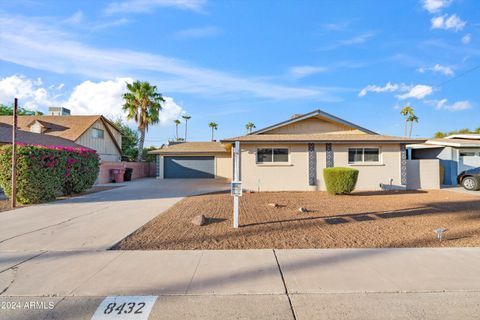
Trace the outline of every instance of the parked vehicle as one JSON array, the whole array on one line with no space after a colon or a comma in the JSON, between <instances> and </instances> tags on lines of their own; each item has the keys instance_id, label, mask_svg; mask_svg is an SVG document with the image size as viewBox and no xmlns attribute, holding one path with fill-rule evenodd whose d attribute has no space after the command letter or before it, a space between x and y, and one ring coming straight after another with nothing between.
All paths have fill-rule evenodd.
<instances>
[{"instance_id":1,"label":"parked vehicle","mask_svg":"<svg viewBox=\"0 0 480 320\"><path fill-rule=\"evenodd\" d=\"M480 190L480 167L476 168L470 169L469 170L463 171L459 174L456 181L466 189L471 191L475 191Z\"/></svg>"}]
</instances>

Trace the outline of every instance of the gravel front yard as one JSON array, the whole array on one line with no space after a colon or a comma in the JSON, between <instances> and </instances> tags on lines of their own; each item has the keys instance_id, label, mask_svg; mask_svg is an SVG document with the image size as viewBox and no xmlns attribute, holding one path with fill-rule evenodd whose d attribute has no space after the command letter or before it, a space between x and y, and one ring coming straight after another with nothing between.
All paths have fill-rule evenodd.
<instances>
[{"instance_id":1,"label":"gravel front yard","mask_svg":"<svg viewBox=\"0 0 480 320\"><path fill-rule=\"evenodd\" d=\"M374 192L366 193L358 192L351 195L333 196L323 192L268 192L244 194L240 203L240 229L232 229L232 196L224 193L195 196L184 199L166 212L157 217L118 244L115 249L134 250L161 249L237 249L282 248L413 247L443 247L480 246L480 197L455 193L447 191L431 191L427 192ZM191 223L192 218L203 213L208 219L207 226L196 226ZM436 240L434 230L438 228L448 228L447 239L442 241ZM298 207L306 207L310 212L302 213L298 211ZM269 206L268 203L276 203L281 206L277 208Z\"/></svg>"}]
</instances>

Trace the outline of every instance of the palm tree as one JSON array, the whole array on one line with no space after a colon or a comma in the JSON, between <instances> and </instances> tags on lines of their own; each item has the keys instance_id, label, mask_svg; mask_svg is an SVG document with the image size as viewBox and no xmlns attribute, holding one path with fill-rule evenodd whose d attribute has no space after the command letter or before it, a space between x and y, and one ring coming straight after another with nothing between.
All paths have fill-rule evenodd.
<instances>
[{"instance_id":1,"label":"palm tree","mask_svg":"<svg viewBox=\"0 0 480 320\"><path fill-rule=\"evenodd\" d=\"M187 139L187 123L188 121L191 117L192 116L184 115L182 117L185 121L185 136L184 140L186 143Z\"/></svg>"},{"instance_id":2,"label":"palm tree","mask_svg":"<svg viewBox=\"0 0 480 320\"><path fill-rule=\"evenodd\" d=\"M410 131L409 138L411 138L412 134L413 126L413 122L417 122L418 124L419 118L417 116L412 113L413 114L408 117L408 121L412 124L410 124Z\"/></svg>"},{"instance_id":3,"label":"palm tree","mask_svg":"<svg viewBox=\"0 0 480 320\"><path fill-rule=\"evenodd\" d=\"M178 127L181 123L181 121L177 119L175 120L174 121L176 128L176 141L180 140L179 139L178 131Z\"/></svg>"},{"instance_id":4,"label":"palm tree","mask_svg":"<svg viewBox=\"0 0 480 320\"><path fill-rule=\"evenodd\" d=\"M438 133L437 131L434 135L434 138L443 138L447 135L443 132L438 131Z\"/></svg>"},{"instance_id":5,"label":"palm tree","mask_svg":"<svg viewBox=\"0 0 480 320\"><path fill-rule=\"evenodd\" d=\"M252 122L248 122L245 126L247 130L248 133L251 133L254 128L256 128L256 127Z\"/></svg>"},{"instance_id":6,"label":"palm tree","mask_svg":"<svg viewBox=\"0 0 480 320\"><path fill-rule=\"evenodd\" d=\"M410 116L414 115L414 109L407 105L400 111L401 115L405 116L405 127L404 136L407 137L407 130L409 119Z\"/></svg>"},{"instance_id":7,"label":"palm tree","mask_svg":"<svg viewBox=\"0 0 480 320\"><path fill-rule=\"evenodd\" d=\"M214 130L217 130L218 128L218 124L214 122L210 122L212 123L209 123L209 127L211 128L212 132L212 141L214 141Z\"/></svg>"},{"instance_id":8,"label":"palm tree","mask_svg":"<svg viewBox=\"0 0 480 320\"><path fill-rule=\"evenodd\" d=\"M145 132L148 131L148 127L159 122L159 113L162 109L162 106L165 100L161 94L157 92L157 87L150 85L148 82L136 81L131 84L127 83L127 92L123 94L124 105L122 106L123 111L127 113L127 119L131 120L132 118L138 125L138 129L140 133L140 138L138 142L138 152L137 161L142 160L142 154L145 138Z\"/></svg>"}]
</instances>

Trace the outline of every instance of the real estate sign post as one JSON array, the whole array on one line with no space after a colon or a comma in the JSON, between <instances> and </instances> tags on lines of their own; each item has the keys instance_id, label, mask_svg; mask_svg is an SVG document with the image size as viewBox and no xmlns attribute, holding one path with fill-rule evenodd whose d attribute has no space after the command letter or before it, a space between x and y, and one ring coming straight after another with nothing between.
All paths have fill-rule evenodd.
<instances>
[{"instance_id":1,"label":"real estate sign post","mask_svg":"<svg viewBox=\"0 0 480 320\"><path fill-rule=\"evenodd\" d=\"M236 140L234 147L234 180L231 185L232 189L232 194L234 198L234 218L233 227L238 229L238 222L239 200L239 196L241 196L242 187L241 185L239 172L240 170L240 142Z\"/></svg>"},{"instance_id":2,"label":"real estate sign post","mask_svg":"<svg viewBox=\"0 0 480 320\"><path fill-rule=\"evenodd\" d=\"M17 118L18 100L16 97L14 100L13 114L12 133L12 178L11 203L11 207L14 208L16 207L16 160L17 156L16 153L17 149L16 142Z\"/></svg>"}]
</instances>

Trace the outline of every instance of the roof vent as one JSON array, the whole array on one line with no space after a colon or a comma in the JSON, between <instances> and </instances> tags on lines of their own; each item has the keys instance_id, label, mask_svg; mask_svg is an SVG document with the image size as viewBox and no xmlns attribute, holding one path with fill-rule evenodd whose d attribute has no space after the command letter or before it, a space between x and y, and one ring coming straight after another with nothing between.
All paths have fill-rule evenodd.
<instances>
[{"instance_id":1,"label":"roof vent","mask_svg":"<svg viewBox=\"0 0 480 320\"><path fill-rule=\"evenodd\" d=\"M303 114L293 114L291 117L291 119L293 119L301 117Z\"/></svg>"}]
</instances>

